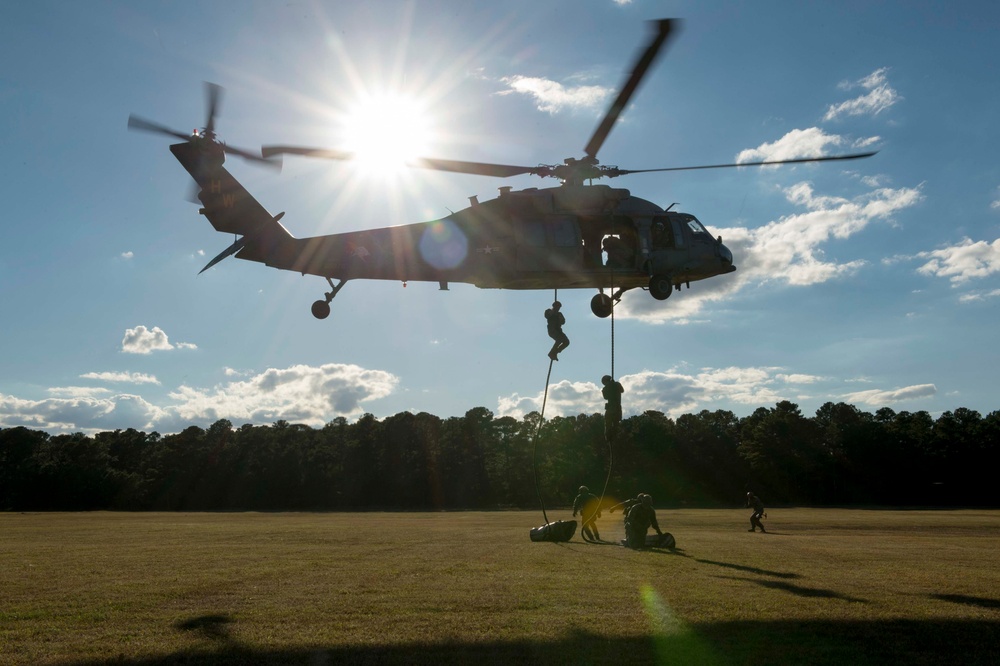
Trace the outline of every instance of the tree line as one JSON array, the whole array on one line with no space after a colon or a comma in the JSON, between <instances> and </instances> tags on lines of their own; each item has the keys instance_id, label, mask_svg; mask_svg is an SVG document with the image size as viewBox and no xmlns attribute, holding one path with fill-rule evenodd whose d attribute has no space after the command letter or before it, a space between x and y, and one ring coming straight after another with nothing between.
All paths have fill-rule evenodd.
<instances>
[{"instance_id":1,"label":"tree line","mask_svg":"<svg viewBox=\"0 0 1000 666\"><path fill-rule=\"evenodd\" d=\"M604 441L603 414L588 414L542 420L536 411L519 420L478 407L452 419L407 411L380 420L368 413L352 423L341 417L319 428L278 421L268 426L241 425L222 419L205 429L195 426L170 435L132 430L53 435L23 427L0 428L0 510L434 510L567 507L581 484L599 492L608 480L608 494L619 499L648 491L658 506L734 506L751 488L769 504L822 505L994 506L999 502L991 481L1000 464L1000 411L985 416L963 407L933 418L925 411L897 412L885 407L871 414L846 403L827 403L807 418L795 403L784 401L741 418L724 409L671 418L655 410L626 418L612 447Z\"/></svg>"}]
</instances>

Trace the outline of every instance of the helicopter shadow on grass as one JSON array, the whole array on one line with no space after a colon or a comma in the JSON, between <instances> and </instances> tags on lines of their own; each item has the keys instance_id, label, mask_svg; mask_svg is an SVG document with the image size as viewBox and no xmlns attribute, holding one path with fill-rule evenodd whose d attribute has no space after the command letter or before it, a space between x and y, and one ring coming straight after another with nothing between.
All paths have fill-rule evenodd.
<instances>
[{"instance_id":1,"label":"helicopter shadow on grass","mask_svg":"<svg viewBox=\"0 0 1000 666\"><path fill-rule=\"evenodd\" d=\"M699 623L681 632L632 637L613 637L581 630L550 640L466 641L429 642L388 645L316 645L286 648L255 648L242 643L213 641L208 649L180 649L176 651L133 658L122 656L66 662L65 666L163 666L180 664L203 666L258 664L427 664L435 666L469 664L621 663L638 664L691 663L714 665L745 663L832 665L880 665L888 663L939 663L994 664L1000 654L1000 622L983 620L813 620L791 619L768 621L732 621ZM181 623L199 631L205 626L218 627L210 616ZM227 619L223 626L237 625Z\"/></svg>"}]
</instances>

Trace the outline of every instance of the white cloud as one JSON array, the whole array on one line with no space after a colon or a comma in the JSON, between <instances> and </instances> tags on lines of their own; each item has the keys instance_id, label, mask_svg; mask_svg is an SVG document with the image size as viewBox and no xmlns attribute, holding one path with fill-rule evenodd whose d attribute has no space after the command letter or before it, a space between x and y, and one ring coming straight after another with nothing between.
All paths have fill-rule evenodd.
<instances>
[{"instance_id":1,"label":"white cloud","mask_svg":"<svg viewBox=\"0 0 1000 666\"><path fill-rule=\"evenodd\" d=\"M763 161L784 160L823 156L827 154L827 148L840 146L847 142L842 136L826 134L822 129L814 127L802 130L796 129L789 132L775 142L762 144L756 148L747 149L740 152L735 159L736 163Z\"/></svg>"},{"instance_id":2,"label":"white cloud","mask_svg":"<svg viewBox=\"0 0 1000 666\"><path fill-rule=\"evenodd\" d=\"M72 389L53 389L70 397L57 397L41 400L27 400L0 394L0 423L8 427L23 426L52 433L61 432L82 432L90 434L101 431L132 427L143 430L151 429L155 421L162 417L163 411L138 396L125 394L103 397L95 395L71 395Z\"/></svg>"},{"instance_id":3,"label":"white cloud","mask_svg":"<svg viewBox=\"0 0 1000 666\"><path fill-rule=\"evenodd\" d=\"M739 227L716 230L734 255L738 270L732 274L696 283L692 290L676 294L669 299L667 306L638 291L626 293L615 315L635 318L652 323L690 323L707 304L727 300L746 288L776 282L794 286L806 286L829 281L854 273L866 264L861 260L834 261L825 257L823 246L834 239L846 239L862 231L874 220L888 220L896 213L918 203L922 198L920 188L879 188L851 199L817 195L809 183L801 182L784 189L786 200L805 211L780 218L756 229Z\"/></svg>"},{"instance_id":4,"label":"white cloud","mask_svg":"<svg viewBox=\"0 0 1000 666\"><path fill-rule=\"evenodd\" d=\"M600 108L613 91L611 88L589 85L565 86L558 82L536 77L517 76L503 77L501 81L511 88L498 94L504 95L514 93L522 94L534 98L538 109L553 115L567 109L587 109Z\"/></svg>"},{"instance_id":5,"label":"white cloud","mask_svg":"<svg viewBox=\"0 0 1000 666\"><path fill-rule=\"evenodd\" d=\"M850 393L843 396L844 401L850 403L860 403L879 407L903 401L931 397L937 394L937 390L935 384L922 384L891 390L880 390L876 389Z\"/></svg>"},{"instance_id":6,"label":"white cloud","mask_svg":"<svg viewBox=\"0 0 1000 666\"><path fill-rule=\"evenodd\" d=\"M903 99L896 90L889 86L886 75L888 68L882 68L863 78L853 83L843 83L840 87L848 91L859 87L868 91L856 98L832 105L828 109L824 117L824 121L834 120L842 116L876 115L884 111Z\"/></svg>"},{"instance_id":7,"label":"white cloud","mask_svg":"<svg viewBox=\"0 0 1000 666\"><path fill-rule=\"evenodd\" d=\"M193 343L178 343L176 346L170 342L166 333L158 327L148 329L142 325L126 330L122 343L122 353L148 354L154 351L178 349L198 349Z\"/></svg>"},{"instance_id":8,"label":"white cloud","mask_svg":"<svg viewBox=\"0 0 1000 666\"><path fill-rule=\"evenodd\" d=\"M131 251L125 251L120 254L120 258L127 260L134 258L134 253Z\"/></svg>"},{"instance_id":9,"label":"white cloud","mask_svg":"<svg viewBox=\"0 0 1000 666\"><path fill-rule=\"evenodd\" d=\"M0 425L10 427L22 425L51 432L96 432L130 427L146 431L177 432L191 425L205 427L224 417L236 423L266 424L281 419L318 428L338 416L361 416L364 402L386 397L395 390L399 381L397 377L385 371L365 369L354 365L328 364L318 367L300 365L282 369L271 369L242 381L234 381L207 388L182 386L168 395L174 404L154 405L138 395L114 394L103 388L69 387L49 389L53 397L42 400L28 400L0 394Z\"/></svg>"},{"instance_id":10,"label":"white cloud","mask_svg":"<svg viewBox=\"0 0 1000 666\"><path fill-rule=\"evenodd\" d=\"M111 390L103 387L52 387L47 389L47 392L54 397L67 398L91 398L111 393Z\"/></svg>"},{"instance_id":11,"label":"white cloud","mask_svg":"<svg viewBox=\"0 0 1000 666\"><path fill-rule=\"evenodd\" d=\"M365 369L355 365L327 364L319 367L300 365L282 369L270 369L245 381L232 382L209 389L204 389L182 386L169 395L177 403L169 408L184 422L210 423L221 418L227 418L235 422L265 423L280 419L318 427L338 416L360 415L363 411L360 403L385 397L393 392L399 381L397 377L385 371Z\"/></svg>"},{"instance_id":12,"label":"white cloud","mask_svg":"<svg viewBox=\"0 0 1000 666\"><path fill-rule=\"evenodd\" d=\"M963 294L959 299L960 302L974 302L983 301L1000 296L1000 289L995 289L991 290L970 292L972 293Z\"/></svg>"},{"instance_id":13,"label":"white cloud","mask_svg":"<svg viewBox=\"0 0 1000 666\"><path fill-rule=\"evenodd\" d=\"M916 257L920 259L928 259L926 263L917 269L922 274L940 277L948 277L954 286L975 278L983 278L1000 272L1000 238L990 243L983 241L974 242L968 238L964 238L959 244L931 251L918 253Z\"/></svg>"},{"instance_id":14,"label":"white cloud","mask_svg":"<svg viewBox=\"0 0 1000 666\"><path fill-rule=\"evenodd\" d=\"M91 372L79 376L80 378L111 382L119 382L139 384L160 384L160 382L155 376L136 372Z\"/></svg>"},{"instance_id":15,"label":"white cloud","mask_svg":"<svg viewBox=\"0 0 1000 666\"><path fill-rule=\"evenodd\" d=\"M760 405L777 402L790 396L783 394L789 384L811 383L820 379L809 375L781 373L781 368L730 368L704 369L692 374L674 368L664 371L643 371L618 378L625 390L624 406L627 414L641 413L648 410L660 411L674 417L723 403L735 403L747 405ZM546 418L584 413L602 413L604 403L599 385L591 382L563 382L550 386L545 412ZM498 399L498 413L503 416L523 417L528 412L541 410L543 394L523 396L517 393Z\"/></svg>"}]
</instances>

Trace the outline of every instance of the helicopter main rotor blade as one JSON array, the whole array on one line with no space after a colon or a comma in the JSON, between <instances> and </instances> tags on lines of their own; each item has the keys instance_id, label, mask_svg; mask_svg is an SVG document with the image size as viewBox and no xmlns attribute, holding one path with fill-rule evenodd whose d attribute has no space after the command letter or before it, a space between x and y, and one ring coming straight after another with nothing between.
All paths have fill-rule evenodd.
<instances>
[{"instance_id":1,"label":"helicopter main rotor blade","mask_svg":"<svg viewBox=\"0 0 1000 666\"><path fill-rule=\"evenodd\" d=\"M860 159L870 157L878 153L876 151L863 153L809 158L799 158L780 160L769 160L750 162L709 165L662 168L635 170L617 169L607 169L605 175L611 177L640 173L693 170L723 168L801 163Z\"/></svg>"},{"instance_id":2,"label":"helicopter main rotor blade","mask_svg":"<svg viewBox=\"0 0 1000 666\"><path fill-rule=\"evenodd\" d=\"M509 177L533 172L539 167L533 167L453 160L430 158L414 158L405 164L410 167L420 168L466 174L499 177ZM277 145L261 147L261 155L266 158L283 154L288 154L347 161L358 158L355 153L342 150Z\"/></svg>"},{"instance_id":3,"label":"helicopter main rotor blade","mask_svg":"<svg viewBox=\"0 0 1000 666\"><path fill-rule=\"evenodd\" d=\"M327 149L279 145L273 146L263 146L261 149L261 154L264 159L283 154L297 155L339 160L352 160L357 156L351 152Z\"/></svg>"},{"instance_id":4,"label":"helicopter main rotor blade","mask_svg":"<svg viewBox=\"0 0 1000 666\"><path fill-rule=\"evenodd\" d=\"M224 151L228 154L236 155L245 159L259 163L276 169L280 171L282 167L282 161L280 155L274 156L264 157L256 153L252 152L228 145L224 145Z\"/></svg>"},{"instance_id":5,"label":"helicopter main rotor blade","mask_svg":"<svg viewBox=\"0 0 1000 666\"><path fill-rule=\"evenodd\" d=\"M592 137L586 147L585 152L588 157L595 158L613 126L635 92L647 71L654 61L670 33L675 21L671 19L662 19L655 22L657 32L637 61L634 69Z\"/></svg>"},{"instance_id":6,"label":"helicopter main rotor blade","mask_svg":"<svg viewBox=\"0 0 1000 666\"><path fill-rule=\"evenodd\" d=\"M128 128L132 130L146 131L156 133L168 135L186 141L190 140L190 135L175 131L158 123L144 119L133 114L130 114L128 122Z\"/></svg>"},{"instance_id":7,"label":"helicopter main rotor blade","mask_svg":"<svg viewBox=\"0 0 1000 666\"><path fill-rule=\"evenodd\" d=\"M205 130L209 137L214 136L214 124L223 90L220 85L205 81L204 83L206 99L206 121Z\"/></svg>"},{"instance_id":8,"label":"helicopter main rotor blade","mask_svg":"<svg viewBox=\"0 0 1000 666\"><path fill-rule=\"evenodd\" d=\"M409 166L457 173L498 177L502 178L531 173L539 168L522 166L475 162L426 158L417 158L407 163Z\"/></svg>"}]
</instances>

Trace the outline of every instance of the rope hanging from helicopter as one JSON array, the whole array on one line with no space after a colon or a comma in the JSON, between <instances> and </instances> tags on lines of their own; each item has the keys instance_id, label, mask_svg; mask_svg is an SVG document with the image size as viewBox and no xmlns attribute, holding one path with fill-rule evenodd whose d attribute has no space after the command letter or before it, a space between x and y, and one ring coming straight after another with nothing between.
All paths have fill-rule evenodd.
<instances>
[{"instance_id":1,"label":"rope hanging from helicopter","mask_svg":"<svg viewBox=\"0 0 1000 666\"><path fill-rule=\"evenodd\" d=\"M537 496L543 515L546 526L549 522L543 500L541 495L538 481L537 458L536 454L537 446L537 440L544 420L544 416L552 369L555 359L551 357L548 369L543 397L543 402L540 415L535 433L532 439L532 466L534 483ZM558 301L558 289L554 289L554 301Z\"/></svg>"},{"instance_id":2,"label":"rope hanging from helicopter","mask_svg":"<svg viewBox=\"0 0 1000 666\"><path fill-rule=\"evenodd\" d=\"M543 424L554 359L550 358L543 397L543 402L535 433L532 439L532 463L533 477L536 493L546 526L549 522L538 480L537 453L537 441ZM599 512L604 503L605 498L614 466L613 447L613 440L610 436L606 436L608 447L609 459L607 473L595 511ZM612 299L611 318L611 356L610 360L611 370L611 377L615 378L615 327L614 304ZM615 266L611 265L611 293L614 294L615 280ZM582 538L589 543L606 543L599 540L591 539L581 531ZM558 289L554 289L553 301L558 301ZM613 224L612 232L616 231Z\"/></svg>"}]
</instances>

